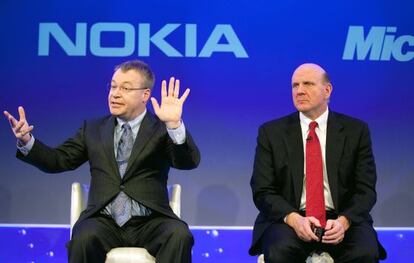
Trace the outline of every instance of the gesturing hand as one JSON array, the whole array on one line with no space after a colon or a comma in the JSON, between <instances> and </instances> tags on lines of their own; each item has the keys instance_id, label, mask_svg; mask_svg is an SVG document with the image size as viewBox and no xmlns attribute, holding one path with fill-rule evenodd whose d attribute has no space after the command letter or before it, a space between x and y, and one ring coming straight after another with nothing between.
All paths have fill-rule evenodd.
<instances>
[{"instance_id":1,"label":"gesturing hand","mask_svg":"<svg viewBox=\"0 0 414 263\"><path fill-rule=\"evenodd\" d=\"M186 89L181 98L179 98L180 82L177 78L176 80L172 76L169 81L168 90L168 93L165 80L162 81L161 96L161 105L159 105L157 100L152 97L151 100L155 113L162 122L166 123L167 128L173 129L178 128L180 125L183 105L190 92L190 89Z\"/></svg>"},{"instance_id":2,"label":"gesturing hand","mask_svg":"<svg viewBox=\"0 0 414 263\"><path fill-rule=\"evenodd\" d=\"M19 106L18 108L19 116L19 120L17 121L9 112L5 111L4 110L4 114L9 121L12 130L16 138L19 142L22 145L26 145L29 141L31 137L30 134L34 127L31 124L30 127L26 119L25 112L23 107Z\"/></svg>"}]
</instances>

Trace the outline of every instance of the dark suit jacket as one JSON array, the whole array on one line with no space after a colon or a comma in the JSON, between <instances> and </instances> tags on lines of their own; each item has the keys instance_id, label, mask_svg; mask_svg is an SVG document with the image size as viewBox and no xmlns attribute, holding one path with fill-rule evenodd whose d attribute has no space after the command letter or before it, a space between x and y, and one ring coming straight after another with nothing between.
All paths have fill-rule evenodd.
<instances>
[{"instance_id":1,"label":"dark suit jacket","mask_svg":"<svg viewBox=\"0 0 414 263\"><path fill-rule=\"evenodd\" d=\"M169 136L164 123L147 111L139 129L128 164L126 172L122 180L119 174L114 152L114 130L116 123L116 118L112 116L85 122L74 137L69 139L57 148L51 148L36 140L33 147L27 156L23 156L18 150L17 156L24 161L31 164L48 173L55 173L75 169L89 160L91 174L90 189L87 209L80 215L79 222L101 211L121 190L134 199L155 211L172 218L178 219L169 206L167 187L168 174L170 167L181 169L191 169L198 166L200 159L200 154L190 134L186 131L186 142L181 145L175 145Z\"/></svg>"},{"instance_id":2,"label":"dark suit jacket","mask_svg":"<svg viewBox=\"0 0 414 263\"><path fill-rule=\"evenodd\" d=\"M285 117L263 124L259 129L253 173L251 181L254 203L260 212L254 226L252 247L249 252L252 256L261 252L259 240L266 229L272 223L282 223L285 216L291 212L298 211L303 187L304 169L304 156L303 143L300 124L299 113L297 112ZM354 118L330 111L328 117L326 147L326 163L329 183L334 205L338 214L346 216L354 225L363 222L368 222L372 226L372 220L369 213L376 201L376 170L371 145L370 133L367 124Z\"/></svg>"}]
</instances>

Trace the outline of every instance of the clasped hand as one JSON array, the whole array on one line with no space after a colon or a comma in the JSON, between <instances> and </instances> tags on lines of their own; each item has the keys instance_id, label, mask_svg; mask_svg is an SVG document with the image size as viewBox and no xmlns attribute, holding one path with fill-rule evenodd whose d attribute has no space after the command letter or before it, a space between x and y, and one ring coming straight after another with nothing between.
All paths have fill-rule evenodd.
<instances>
[{"instance_id":1,"label":"clasped hand","mask_svg":"<svg viewBox=\"0 0 414 263\"><path fill-rule=\"evenodd\" d=\"M321 227L319 220L314 217L304 217L297 213L292 213L287 216L286 223L293 228L299 238L306 242L315 241L320 241L316 235L313 231L313 227ZM325 228L325 232L322 238L322 243L331 244L339 244L344 238L345 232L349 226L345 218L340 218L333 220L327 220Z\"/></svg>"}]
</instances>

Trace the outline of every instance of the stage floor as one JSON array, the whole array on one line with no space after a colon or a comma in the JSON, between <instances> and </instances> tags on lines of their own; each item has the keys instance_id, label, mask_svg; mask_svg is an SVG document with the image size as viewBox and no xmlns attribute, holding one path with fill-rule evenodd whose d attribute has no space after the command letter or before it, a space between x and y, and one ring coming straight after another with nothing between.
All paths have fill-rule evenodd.
<instances>
[{"instance_id":1,"label":"stage floor","mask_svg":"<svg viewBox=\"0 0 414 263\"><path fill-rule=\"evenodd\" d=\"M69 225L40 225L18 224L0 224L0 263L36 263L67 262L66 250L65 245L69 238ZM257 262L257 259L248 255L248 249L250 244L252 227L196 226L190 227L195 239L195 244L193 250L193 263L200 263L208 262L213 263L252 263ZM388 254L388 259L384 262L411 262L414 257L414 228L376 228L381 242L387 250Z\"/></svg>"}]
</instances>

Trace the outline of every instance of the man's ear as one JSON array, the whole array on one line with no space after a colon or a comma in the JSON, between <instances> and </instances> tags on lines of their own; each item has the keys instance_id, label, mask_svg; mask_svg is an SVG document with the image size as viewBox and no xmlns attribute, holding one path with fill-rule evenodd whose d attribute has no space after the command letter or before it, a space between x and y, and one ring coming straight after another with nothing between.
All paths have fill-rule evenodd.
<instances>
[{"instance_id":1,"label":"man's ear","mask_svg":"<svg viewBox=\"0 0 414 263\"><path fill-rule=\"evenodd\" d=\"M151 91L150 89L146 89L143 94L143 102L146 103L148 103L146 102L150 99L151 95Z\"/></svg>"},{"instance_id":2,"label":"man's ear","mask_svg":"<svg viewBox=\"0 0 414 263\"><path fill-rule=\"evenodd\" d=\"M325 89L325 93L327 97L327 99L329 99L331 95L333 88L332 84L330 83L326 83L324 89Z\"/></svg>"}]
</instances>

